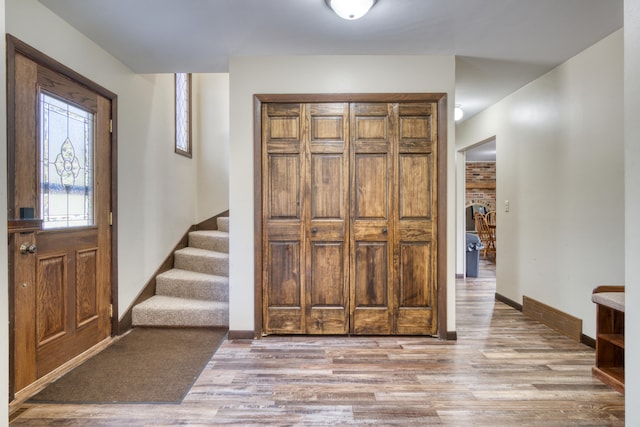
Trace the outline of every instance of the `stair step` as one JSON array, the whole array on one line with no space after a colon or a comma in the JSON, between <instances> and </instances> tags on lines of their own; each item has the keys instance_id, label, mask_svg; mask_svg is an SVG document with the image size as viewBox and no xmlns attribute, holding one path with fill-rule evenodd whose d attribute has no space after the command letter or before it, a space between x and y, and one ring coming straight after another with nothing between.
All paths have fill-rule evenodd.
<instances>
[{"instance_id":1,"label":"stair step","mask_svg":"<svg viewBox=\"0 0 640 427\"><path fill-rule=\"evenodd\" d=\"M194 327L224 326L228 328L228 303L221 302L197 300L157 295L137 305L133 308L132 319L133 326L153 326Z\"/></svg>"},{"instance_id":2,"label":"stair step","mask_svg":"<svg viewBox=\"0 0 640 427\"><path fill-rule=\"evenodd\" d=\"M174 268L158 275L156 278L156 294L166 296L194 299L213 301L228 302L228 285L229 281L227 277L219 276Z\"/></svg>"},{"instance_id":3,"label":"stair step","mask_svg":"<svg viewBox=\"0 0 640 427\"><path fill-rule=\"evenodd\" d=\"M171 327L229 327L229 281L228 277L229 263L229 217L222 217L217 219L218 230L202 230L189 233L189 247L174 251L174 268L156 276L156 295L133 307L132 314L132 326Z\"/></svg>"},{"instance_id":4,"label":"stair step","mask_svg":"<svg viewBox=\"0 0 640 427\"><path fill-rule=\"evenodd\" d=\"M229 262L229 254L225 253L196 248L187 247L174 252L174 268L221 276L228 276Z\"/></svg>"},{"instance_id":5,"label":"stair step","mask_svg":"<svg viewBox=\"0 0 640 427\"><path fill-rule=\"evenodd\" d=\"M229 233L224 231L214 230L200 230L200 231L189 232L189 247L191 247L203 249L220 252L227 253L229 252Z\"/></svg>"},{"instance_id":6,"label":"stair step","mask_svg":"<svg viewBox=\"0 0 640 427\"><path fill-rule=\"evenodd\" d=\"M218 217L217 220L218 229L221 231L229 232L229 217Z\"/></svg>"}]
</instances>

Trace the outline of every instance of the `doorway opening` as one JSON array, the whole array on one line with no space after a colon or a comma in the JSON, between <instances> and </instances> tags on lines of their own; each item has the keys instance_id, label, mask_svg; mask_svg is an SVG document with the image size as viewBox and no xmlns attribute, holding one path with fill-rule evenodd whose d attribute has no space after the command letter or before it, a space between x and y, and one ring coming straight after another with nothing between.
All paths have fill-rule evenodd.
<instances>
[{"instance_id":1,"label":"doorway opening","mask_svg":"<svg viewBox=\"0 0 640 427\"><path fill-rule=\"evenodd\" d=\"M444 231L446 214L445 196L446 156L437 154L446 152L445 132L437 131L446 127L446 94L319 94L315 95L256 95L255 182L260 183L255 192L256 267L256 334L316 334L435 335L446 338L446 244Z\"/></svg>"},{"instance_id":2,"label":"doorway opening","mask_svg":"<svg viewBox=\"0 0 640 427\"><path fill-rule=\"evenodd\" d=\"M497 204L496 181L497 171L496 164L496 137L491 137L462 151L464 158L464 208L463 219L464 245L463 249L465 253L463 259L464 264L463 273L464 277L482 277L495 278L496 270L498 247L497 241L499 225Z\"/></svg>"}]
</instances>

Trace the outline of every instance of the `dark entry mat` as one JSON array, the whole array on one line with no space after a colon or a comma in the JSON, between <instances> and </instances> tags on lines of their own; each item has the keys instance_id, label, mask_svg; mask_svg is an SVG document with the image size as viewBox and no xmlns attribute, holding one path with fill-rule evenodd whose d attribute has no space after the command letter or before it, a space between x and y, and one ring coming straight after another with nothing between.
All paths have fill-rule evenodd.
<instances>
[{"instance_id":1,"label":"dark entry mat","mask_svg":"<svg viewBox=\"0 0 640 427\"><path fill-rule=\"evenodd\" d=\"M136 328L115 343L49 385L28 401L34 403L180 403L198 376L226 336L227 329L210 329L206 328L178 329Z\"/></svg>"}]
</instances>

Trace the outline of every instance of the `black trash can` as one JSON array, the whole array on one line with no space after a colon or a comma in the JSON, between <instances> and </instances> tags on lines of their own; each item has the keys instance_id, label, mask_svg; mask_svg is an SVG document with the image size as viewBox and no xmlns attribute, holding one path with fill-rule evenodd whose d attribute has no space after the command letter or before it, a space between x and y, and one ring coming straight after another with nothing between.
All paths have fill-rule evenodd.
<instances>
[{"instance_id":1,"label":"black trash can","mask_svg":"<svg viewBox=\"0 0 640 427\"><path fill-rule=\"evenodd\" d=\"M468 233L466 235L466 277L478 277L479 257L479 253L484 247L481 242L481 241L477 235Z\"/></svg>"}]
</instances>

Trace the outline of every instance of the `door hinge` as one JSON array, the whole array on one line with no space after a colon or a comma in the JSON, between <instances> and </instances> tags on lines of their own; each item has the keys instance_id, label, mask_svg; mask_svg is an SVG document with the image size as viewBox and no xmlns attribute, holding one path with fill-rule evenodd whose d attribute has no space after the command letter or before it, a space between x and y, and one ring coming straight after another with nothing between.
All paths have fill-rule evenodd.
<instances>
[{"instance_id":1,"label":"door hinge","mask_svg":"<svg viewBox=\"0 0 640 427\"><path fill-rule=\"evenodd\" d=\"M113 122L111 118L109 121L109 132L112 133L113 131Z\"/></svg>"},{"instance_id":2,"label":"door hinge","mask_svg":"<svg viewBox=\"0 0 640 427\"><path fill-rule=\"evenodd\" d=\"M109 318L113 318L113 304L109 304Z\"/></svg>"},{"instance_id":3,"label":"door hinge","mask_svg":"<svg viewBox=\"0 0 640 427\"><path fill-rule=\"evenodd\" d=\"M112 226L113 224L113 216L112 212L109 212L109 225Z\"/></svg>"}]
</instances>

